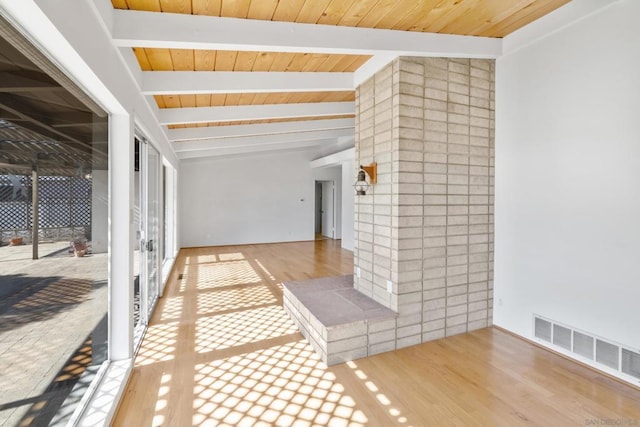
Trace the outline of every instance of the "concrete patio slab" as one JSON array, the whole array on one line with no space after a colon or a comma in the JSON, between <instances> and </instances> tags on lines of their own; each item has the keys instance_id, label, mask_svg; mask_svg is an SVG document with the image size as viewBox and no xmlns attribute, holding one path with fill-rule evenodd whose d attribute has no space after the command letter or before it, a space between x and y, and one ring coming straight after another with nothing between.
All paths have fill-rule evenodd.
<instances>
[{"instance_id":1,"label":"concrete patio slab","mask_svg":"<svg viewBox=\"0 0 640 427\"><path fill-rule=\"evenodd\" d=\"M40 260L31 260L32 249L30 245L0 247L0 373L0 425L18 425L26 415L39 415L33 408L39 405L52 412L57 409L47 405L53 399L59 399L52 391L51 384L69 379L60 375L71 358L87 341L107 312L107 254L91 254L78 258L69 253L69 242L52 243L42 243L39 248ZM92 336L92 364L99 360L100 336ZM103 337L106 342L106 329Z\"/></svg>"}]
</instances>

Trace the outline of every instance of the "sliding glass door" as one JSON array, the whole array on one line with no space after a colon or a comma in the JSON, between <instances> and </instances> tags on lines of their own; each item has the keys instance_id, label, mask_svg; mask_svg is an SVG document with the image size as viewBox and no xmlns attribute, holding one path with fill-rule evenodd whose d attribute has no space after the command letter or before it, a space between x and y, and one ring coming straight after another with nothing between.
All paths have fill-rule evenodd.
<instances>
[{"instance_id":1,"label":"sliding glass door","mask_svg":"<svg viewBox=\"0 0 640 427\"><path fill-rule=\"evenodd\" d=\"M0 426L30 426L67 425L84 397L99 379L101 369L108 356L109 246L109 213L111 208L109 122L108 114L88 96L4 18L0 14L0 60L1 64L0 117Z\"/></svg>"},{"instance_id":2,"label":"sliding glass door","mask_svg":"<svg viewBox=\"0 0 640 427\"><path fill-rule=\"evenodd\" d=\"M159 152L150 144L141 138L137 140L139 161L138 180L139 184L138 211L138 262L139 272L138 285L136 289L136 298L139 303L139 312L136 326L144 328L148 322L159 293L162 244L161 207L161 176L162 166Z\"/></svg>"}]
</instances>

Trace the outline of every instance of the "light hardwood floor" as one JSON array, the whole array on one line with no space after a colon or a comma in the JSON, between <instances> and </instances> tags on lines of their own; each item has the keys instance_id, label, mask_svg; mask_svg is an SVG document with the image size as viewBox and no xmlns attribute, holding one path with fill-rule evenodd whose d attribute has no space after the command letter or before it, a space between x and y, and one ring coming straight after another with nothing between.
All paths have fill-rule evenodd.
<instances>
[{"instance_id":1,"label":"light hardwood floor","mask_svg":"<svg viewBox=\"0 0 640 427\"><path fill-rule=\"evenodd\" d=\"M164 297L159 302L136 360L134 370L113 425L118 426L280 426L305 425L356 426L513 426L524 425L561 426L608 425L640 426L640 392L493 327L327 368L299 334L282 309L282 281L348 274L354 269L351 254L340 249L338 241L324 240L312 242L186 249L181 252Z\"/></svg>"}]
</instances>

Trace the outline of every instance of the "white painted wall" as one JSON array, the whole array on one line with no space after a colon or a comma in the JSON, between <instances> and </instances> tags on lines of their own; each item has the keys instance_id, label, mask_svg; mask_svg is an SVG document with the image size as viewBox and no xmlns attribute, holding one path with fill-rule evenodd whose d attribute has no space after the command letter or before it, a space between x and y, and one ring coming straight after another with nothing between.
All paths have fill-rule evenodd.
<instances>
[{"instance_id":1,"label":"white painted wall","mask_svg":"<svg viewBox=\"0 0 640 427\"><path fill-rule=\"evenodd\" d=\"M350 160L348 161L344 161L341 166L342 180L342 198L341 202L342 208L341 228L342 232L342 248L352 251L354 250L354 215L355 193L353 186L355 179L354 160Z\"/></svg>"},{"instance_id":2,"label":"white painted wall","mask_svg":"<svg viewBox=\"0 0 640 427\"><path fill-rule=\"evenodd\" d=\"M181 247L314 240L314 193L316 180L335 180L337 188L341 188L341 171L339 167L318 169L312 169L309 164L313 153L308 151L246 155L238 157L210 158L183 160L179 173Z\"/></svg>"},{"instance_id":3,"label":"white painted wall","mask_svg":"<svg viewBox=\"0 0 640 427\"><path fill-rule=\"evenodd\" d=\"M638 302L640 298L640 142L640 28L637 24L640 8L638 0L621 0L602 10L504 56L497 60L496 100L495 308L494 313L495 324L532 339L532 313L537 314L633 347L640 347L640 329L638 325Z\"/></svg>"}]
</instances>

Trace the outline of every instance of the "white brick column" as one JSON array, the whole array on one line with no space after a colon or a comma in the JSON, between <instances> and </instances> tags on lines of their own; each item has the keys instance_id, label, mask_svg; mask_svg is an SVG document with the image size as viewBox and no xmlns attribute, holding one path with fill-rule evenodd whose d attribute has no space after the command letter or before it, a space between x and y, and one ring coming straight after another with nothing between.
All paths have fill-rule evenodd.
<instances>
[{"instance_id":1,"label":"white brick column","mask_svg":"<svg viewBox=\"0 0 640 427\"><path fill-rule=\"evenodd\" d=\"M378 183L364 196L356 197L354 266L361 274L354 279L356 289L398 313L395 324L378 334L388 340L385 349L399 348L488 326L492 319L493 254L494 62L489 60L434 58L398 58L358 88L356 94L356 164L378 163ZM387 291L387 281L391 281L391 292Z\"/></svg>"}]
</instances>

